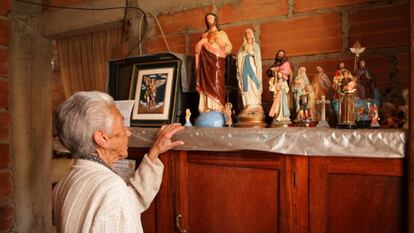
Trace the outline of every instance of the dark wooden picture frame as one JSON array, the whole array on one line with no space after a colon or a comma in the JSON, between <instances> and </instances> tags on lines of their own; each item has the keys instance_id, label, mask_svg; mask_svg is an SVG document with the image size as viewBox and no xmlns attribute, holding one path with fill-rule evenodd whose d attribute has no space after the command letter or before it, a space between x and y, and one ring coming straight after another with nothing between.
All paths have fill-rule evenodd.
<instances>
[{"instance_id":1,"label":"dark wooden picture frame","mask_svg":"<svg viewBox=\"0 0 414 233\"><path fill-rule=\"evenodd\" d=\"M131 118L131 127L157 127L166 124L176 122L176 118L181 89L180 80L180 68L182 63L180 59L170 53L127 58L126 59L110 61L109 64L107 91L115 100L134 100L135 102ZM147 102L149 97L153 103L155 100L155 105ZM153 89L149 91L150 84ZM155 97L149 93L152 91Z\"/></svg>"}]
</instances>

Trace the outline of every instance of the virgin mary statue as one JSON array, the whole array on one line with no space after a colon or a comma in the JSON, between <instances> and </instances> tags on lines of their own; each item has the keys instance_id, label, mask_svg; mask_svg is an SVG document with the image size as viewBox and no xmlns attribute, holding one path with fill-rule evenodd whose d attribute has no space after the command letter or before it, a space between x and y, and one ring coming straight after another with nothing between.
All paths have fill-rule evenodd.
<instances>
[{"instance_id":1,"label":"virgin mary statue","mask_svg":"<svg viewBox=\"0 0 414 233\"><path fill-rule=\"evenodd\" d=\"M262 72L261 53L259 45L256 42L252 29L246 29L244 37L244 41L239 50L237 57L237 76L243 104L243 109L238 118L239 123L238 126L254 127L258 127L264 124L264 118L265 118L261 104L261 96L263 88L262 83Z\"/></svg>"}]
</instances>

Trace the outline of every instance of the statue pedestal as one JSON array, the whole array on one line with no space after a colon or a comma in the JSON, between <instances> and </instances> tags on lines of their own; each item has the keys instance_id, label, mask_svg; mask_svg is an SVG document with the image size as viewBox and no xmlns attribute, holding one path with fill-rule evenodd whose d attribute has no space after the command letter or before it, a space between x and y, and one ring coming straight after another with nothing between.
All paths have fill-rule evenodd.
<instances>
[{"instance_id":1,"label":"statue pedestal","mask_svg":"<svg viewBox=\"0 0 414 233\"><path fill-rule=\"evenodd\" d=\"M273 128L285 127L289 127L289 126L291 123L291 121L279 121L273 120L271 126Z\"/></svg>"},{"instance_id":2,"label":"statue pedestal","mask_svg":"<svg viewBox=\"0 0 414 233\"><path fill-rule=\"evenodd\" d=\"M322 121L323 120L319 121L317 125L315 126L317 127L321 127L319 128L324 127L330 127L327 121L326 120Z\"/></svg>"},{"instance_id":3,"label":"statue pedestal","mask_svg":"<svg viewBox=\"0 0 414 233\"><path fill-rule=\"evenodd\" d=\"M234 126L238 127L255 128L264 128L268 126L262 117L258 117L256 118L238 118L238 121L236 125Z\"/></svg>"},{"instance_id":4,"label":"statue pedestal","mask_svg":"<svg viewBox=\"0 0 414 233\"><path fill-rule=\"evenodd\" d=\"M238 116L238 121L236 125L235 124L236 127L257 128L263 128L267 127L267 125L265 121L265 117L261 106L256 108L247 110L245 108Z\"/></svg>"}]
</instances>

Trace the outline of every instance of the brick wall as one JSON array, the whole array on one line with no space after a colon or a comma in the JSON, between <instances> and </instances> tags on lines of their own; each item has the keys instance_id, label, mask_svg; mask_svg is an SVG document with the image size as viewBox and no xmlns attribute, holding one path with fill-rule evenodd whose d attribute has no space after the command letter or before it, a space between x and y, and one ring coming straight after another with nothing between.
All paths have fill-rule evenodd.
<instances>
[{"instance_id":1,"label":"brick wall","mask_svg":"<svg viewBox=\"0 0 414 233\"><path fill-rule=\"evenodd\" d=\"M281 48L285 49L294 69L294 76L299 66L306 66L308 74L311 79L316 72L315 67L320 64L332 79L337 64L341 61L345 61L347 69L353 70L353 55L349 50L357 39L367 49L363 56L368 67L372 69L375 75L378 87L382 93L390 86L389 71L393 64L389 62L392 57L397 57L401 87L407 87L409 78L408 60L409 56L409 0L393 1L367 0L284 0L280 1L260 0L240 0L235 3L227 4L205 4L201 7L174 12L160 13L158 17L172 51L181 53L194 54L194 47L205 27L203 18L206 13L211 11L218 14L221 28L226 31L233 44L233 53L236 54L242 42L244 28L253 28L261 45L264 71L272 64L276 51ZM159 52L167 50L157 27L144 44L145 52ZM266 86L263 95L263 103L271 102L271 94L266 92Z\"/></svg>"},{"instance_id":2,"label":"brick wall","mask_svg":"<svg viewBox=\"0 0 414 233\"><path fill-rule=\"evenodd\" d=\"M11 169L12 165L11 166L12 161L10 156L9 145L10 131L9 98L8 55L9 51L10 31L10 22L7 16L11 9L11 0L2 0L0 6L0 232L11 232L13 225L13 217L14 213L12 201L13 197L13 178Z\"/></svg>"}]
</instances>

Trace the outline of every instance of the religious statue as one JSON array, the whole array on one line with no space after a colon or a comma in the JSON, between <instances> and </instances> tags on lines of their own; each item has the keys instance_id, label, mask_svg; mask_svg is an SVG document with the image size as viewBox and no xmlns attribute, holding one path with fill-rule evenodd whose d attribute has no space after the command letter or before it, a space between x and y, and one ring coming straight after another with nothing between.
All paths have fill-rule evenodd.
<instances>
[{"instance_id":1,"label":"religious statue","mask_svg":"<svg viewBox=\"0 0 414 233\"><path fill-rule=\"evenodd\" d=\"M298 71L298 73L293 82L292 93L293 91L293 102L295 103L294 108L296 115L296 119L299 120L305 120L299 116L299 112L301 108L300 103L300 101L304 101L304 99L300 99L302 95L306 94L305 87L310 84L309 80L307 77L306 72L306 68L304 67L300 67Z\"/></svg>"},{"instance_id":2,"label":"religious statue","mask_svg":"<svg viewBox=\"0 0 414 233\"><path fill-rule=\"evenodd\" d=\"M279 50L276 55L275 57L275 61L274 63L266 72L267 77L271 78L276 76L276 72L279 71L283 74L284 79L289 82L291 75L292 77L292 72L291 67L285 54L285 51L283 50Z\"/></svg>"},{"instance_id":3,"label":"religious statue","mask_svg":"<svg viewBox=\"0 0 414 233\"><path fill-rule=\"evenodd\" d=\"M287 93L289 92L289 87L286 81L282 72L278 71L275 77L272 77L269 81L269 89L273 94L273 103L270 110L269 116L273 118L273 126L287 126L290 122L290 113L288 105L288 97Z\"/></svg>"},{"instance_id":4,"label":"religious statue","mask_svg":"<svg viewBox=\"0 0 414 233\"><path fill-rule=\"evenodd\" d=\"M340 62L337 67L337 69L333 78L332 88L334 91L332 98L336 100L337 99L339 98L338 93L339 85L342 79L342 71L345 70L345 64L342 62Z\"/></svg>"},{"instance_id":5,"label":"religious statue","mask_svg":"<svg viewBox=\"0 0 414 233\"><path fill-rule=\"evenodd\" d=\"M374 97L375 80L373 74L370 69L367 68L365 64L365 60L359 60L359 67L356 71L355 76L357 80L358 86L358 97L361 99L373 99Z\"/></svg>"},{"instance_id":6,"label":"religious statue","mask_svg":"<svg viewBox=\"0 0 414 233\"><path fill-rule=\"evenodd\" d=\"M375 103L372 107L369 105L368 105L370 120L370 126L374 128L376 127L380 127L379 121L380 117L379 119L378 109Z\"/></svg>"},{"instance_id":7,"label":"religious statue","mask_svg":"<svg viewBox=\"0 0 414 233\"><path fill-rule=\"evenodd\" d=\"M226 93L225 88L225 57L232 51L232 45L226 33L219 27L217 14L209 13L205 15L205 21L207 28L206 32L202 34L202 38L197 42L195 50L196 85L196 88L200 96L199 106L198 106L200 113L212 111L224 112L225 98Z\"/></svg>"},{"instance_id":8,"label":"religious statue","mask_svg":"<svg viewBox=\"0 0 414 233\"><path fill-rule=\"evenodd\" d=\"M309 115L309 95L305 92L307 91L303 91L301 95L298 97L298 101L299 107L297 113L296 120L303 121L308 121Z\"/></svg>"},{"instance_id":9,"label":"religious statue","mask_svg":"<svg viewBox=\"0 0 414 233\"><path fill-rule=\"evenodd\" d=\"M242 112L239 114L238 119L239 123L235 126L256 127L265 126L265 117L261 103L261 97L263 89L262 82L262 70L261 53L259 45L256 42L254 34L252 29L246 29L242 44L237 55L237 77L242 98L243 108Z\"/></svg>"},{"instance_id":10,"label":"religious statue","mask_svg":"<svg viewBox=\"0 0 414 233\"><path fill-rule=\"evenodd\" d=\"M340 99L339 104L339 119L338 126L351 127L355 125L354 113L355 107L355 98L356 86L356 82L348 70L344 69L342 72L342 78L339 84L338 93Z\"/></svg>"},{"instance_id":11,"label":"religious statue","mask_svg":"<svg viewBox=\"0 0 414 233\"><path fill-rule=\"evenodd\" d=\"M224 117L225 115L225 125L228 125L226 126L231 127L233 123L232 116L232 103L229 102L225 104Z\"/></svg>"},{"instance_id":12,"label":"religious statue","mask_svg":"<svg viewBox=\"0 0 414 233\"><path fill-rule=\"evenodd\" d=\"M191 113L190 109L186 109L186 113L185 120L186 121L184 126L187 127L192 127L192 124L190 120L191 114Z\"/></svg>"},{"instance_id":13,"label":"religious statue","mask_svg":"<svg viewBox=\"0 0 414 233\"><path fill-rule=\"evenodd\" d=\"M307 95L308 95L308 115L309 115L308 119L311 121L317 121L316 112L316 98L314 88L313 86L309 84L310 85L305 86L305 90Z\"/></svg>"},{"instance_id":14,"label":"religious statue","mask_svg":"<svg viewBox=\"0 0 414 233\"><path fill-rule=\"evenodd\" d=\"M320 100L323 95L326 99L330 100L332 95L331 90L332 86L331 82L329 78L326 74L321 66L317 66L316 68L317 72L314 76L312 83L314 89L315 95L315 100ZM322 109L323 107L326 111L326 106L324 105L317 105L316 108L316 116L314 120L319 121L321 120L322 116ZM331 111L330 112L330 107L328 107L328 115L330 115Z\"/></svg>"},{"instance_id":15,"label":"religious statue","mask_svg":"<svg viewBox=\"0 0 414 233\"><path fill-rule=\"evenodd\" d=\"M402 96L404 100L404 105L400 106L399 108L399 112L401 116L400 123L401 121L402 128L408 130L409 118L409 89L407 88L402 90Z\"/></svg>"},{"instance_id":16,"label":"religious statue","mask_svg":"<svg viewBox=\"0 0 414 233\"><path fill-rule=\"evenodd\" d=\"M381 113L382 118L381 127L384 128L398 128L399 126L400 121L397 116L399 114L396 114L398 110L394 103L389 102L384 102L381 107Z\"/></svg>"}]
</instances>

